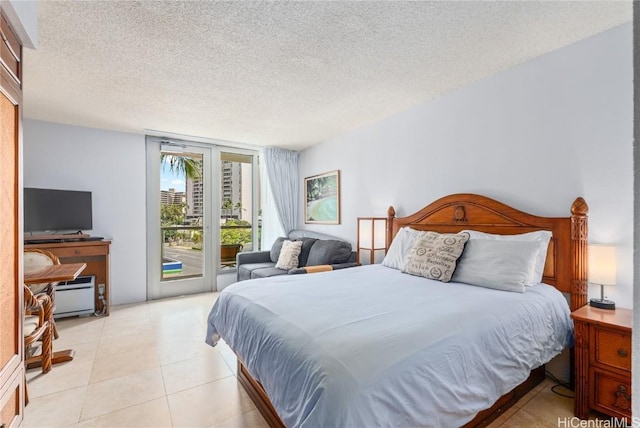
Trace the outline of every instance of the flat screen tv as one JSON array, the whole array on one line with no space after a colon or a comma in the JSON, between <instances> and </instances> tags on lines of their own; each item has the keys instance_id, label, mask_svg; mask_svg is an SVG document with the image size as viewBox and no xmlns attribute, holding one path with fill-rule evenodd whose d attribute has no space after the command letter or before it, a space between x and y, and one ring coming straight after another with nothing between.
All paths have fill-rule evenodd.
<instances>
[{"instance_id":1,"label":"flat screen tv","mask_svg":"<svg viewBox=\"0 0 640 428\"><path fill-rule=\"evenodd\" d=\"M92 194L88 191L78 191L32 188L24 188L24 232L37 232L46 231L50 232L69 231L86 231L92 229Z\"/></svg>"}]
</instances>

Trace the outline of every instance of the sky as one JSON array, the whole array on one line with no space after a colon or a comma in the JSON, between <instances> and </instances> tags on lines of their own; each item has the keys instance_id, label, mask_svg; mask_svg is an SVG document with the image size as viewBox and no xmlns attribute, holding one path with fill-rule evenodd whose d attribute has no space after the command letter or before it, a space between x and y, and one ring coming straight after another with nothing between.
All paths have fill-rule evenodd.
<instances>
[{"instance_id":1,"label":"sky","mask_svg":"<svg viewBox=\"0 0 640 428\"><path fill-rule=\"evenodd\" d=\"M168 167L164 168L161 167L161 185L160 183L161 190L168 190L172 188L179 192L185 192L185 179L184 174L178 175L170 171Z\"/></svg>"}]
</instances>

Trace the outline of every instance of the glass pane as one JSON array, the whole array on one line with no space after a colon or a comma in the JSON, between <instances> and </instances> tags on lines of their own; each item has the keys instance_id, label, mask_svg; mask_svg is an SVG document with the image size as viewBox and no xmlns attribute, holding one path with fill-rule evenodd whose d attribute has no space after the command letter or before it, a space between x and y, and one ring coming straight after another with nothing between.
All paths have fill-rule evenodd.
<instances>
[{"instance_id":1,"label":"glass pane","mask_svg":"<svg viewBox=\"0 0 640 428\"><path fill-rule=\"evenodd\" d=\"M161 156L161 203L162 281L179 279L191 277L201 277L203 273L203 207L202 155L189 153L174 153L162 151Z\"/></svg>"},{"instance_id":2,"label":"glass pane","mask_svg":"<svg viewBox=\"0 0 640 428\"><path fill-rule=\"evenodd\" d=\"M252 201L253 187L253 156L227 152L222 152L220 162L221 185L220 240L221 245L220 252L220 269L224 271L236 268L236 254L242 251L251 251L259 249L252 241L252 228L253 206Z\"/></svg>"}]
</instances>

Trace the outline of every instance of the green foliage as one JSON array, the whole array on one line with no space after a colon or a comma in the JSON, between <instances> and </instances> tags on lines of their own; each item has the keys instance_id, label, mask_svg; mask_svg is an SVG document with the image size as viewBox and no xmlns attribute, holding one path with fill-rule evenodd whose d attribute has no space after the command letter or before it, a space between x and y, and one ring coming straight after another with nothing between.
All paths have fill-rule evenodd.
<instances>
[{"instance_id":1,"label":"green foliage","mask_svg":"<svg viewBox=\"0 0 640 428\"><path fill-rule=\"evenodd\" d=\"M184 223L185 216L184 212L186 208L186 203L182 203L178 204L173 204L169 205L161 204L161 226L167 226L180 225Z\"/></svg>"},{"instance_id":2,"label":"green foliage","mask_svg":"<svg viewBox=\"0 0 640 428\"><path fill-rule=\"evenodd\" d=\"M240 244L244 245L252 241L251 231L253 230L249 227L245 228L239 228L225 229L224 226L252 226L249 222L244 220L228 219L225 224L221 228L221 245L234 244Z\"/></svg>"},{"instance_id":3,"label":"green foliage","mask_svg":"<svg viewBox=\"0 0 640 428\"><path fill-rule=\"evenodd\" d=\"M335 195L337 194L337 177L333 175L322 177L307 180L306 187L307 185L307 199L311 201Z\"/></svg>"},{"instance_id":4,"label":"green foliage","mask_svg":"<svg viewBox=\"0 0 640 428\"><path fill-rule=\"evenodd\" d=\"M227 199L226 199L222 202L221 207L221 213L222 217L226 218L231 216L233 208L233 204L231 200Z\"/></svg>"},{"instance_id":5,"label":"green foliage","mask_svg":"<svg viewBox=\"0 0 640 428\"><path fill-rule=\"evenodd\" d=\"M202 235L202 231L198 230L194 231L191 231L191 235L192 249L201 250L202 250L202 242L203 238Z\"/></svg>"},{"instance_id":6,"label":"green foliage","mask_svg":"<svg viewBox=\"0 0 640 428\"><path fill-rule=\"evenodd\" d=\"M185 216L184 211L186 207L186 203L180 203L182 204L161 205L161 226L171 226L183 224ZM171 242L181 238L184 233L173 230L164 230L164 242Z\"/></svg>"},{"instance_id":7,"label":"green foliage","mask_svg":"<svg viewBox=\"0 0 640 428\"><path fill-rule=\"evenodd\" d=\"M201 178L201 170L202 162L198 159L186 156L174 155L163 153L161 153L161 164L164 170L168 163L170 171L174 172L177 174L184 174L187 178L196 179Z\"/></svg>"},{"instance_id":8,"label":"green foliage","mask_svg":"<svg viewBox=\"0 0 640 428\"><path fill-rule=\"evenodd\" d=\"M241 213L244 209L241 202L237 202L235 205L230 199L225 199L221 205L222 216L226 218L233 217L237 218L241 217ZM237 215L233 215L237 213Z\"/></svg>"}]
</instances>

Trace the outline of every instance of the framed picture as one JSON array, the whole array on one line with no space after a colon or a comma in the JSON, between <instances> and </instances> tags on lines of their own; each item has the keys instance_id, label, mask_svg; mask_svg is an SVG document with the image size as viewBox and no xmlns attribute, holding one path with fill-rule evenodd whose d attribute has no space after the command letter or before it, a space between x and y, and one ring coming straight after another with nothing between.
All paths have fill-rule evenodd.
<instances>
[{"instance_id":1,"label":"framed picture","mask_svg":"<svg viewBox=\"0 0 640 428\"><path fill-rule=\"evenodd\" d=\"M340 178L339 169L322 174L305 178L304 183L305 213L305 223L328 224L340 224Z\"/></svg>"}]
</instances>

